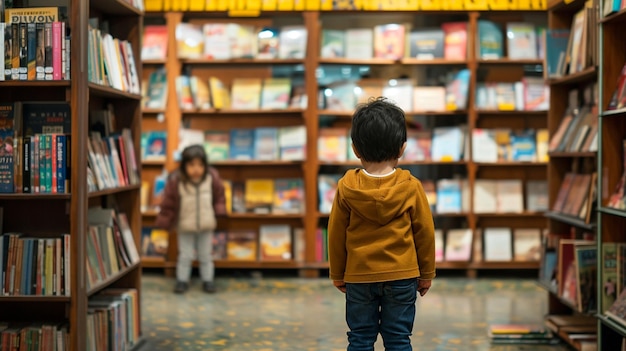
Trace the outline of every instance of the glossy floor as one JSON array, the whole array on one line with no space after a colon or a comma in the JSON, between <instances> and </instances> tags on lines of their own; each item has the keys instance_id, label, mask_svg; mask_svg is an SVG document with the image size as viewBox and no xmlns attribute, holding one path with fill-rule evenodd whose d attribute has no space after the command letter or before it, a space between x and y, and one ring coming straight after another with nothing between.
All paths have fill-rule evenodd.
<instances>
[{"instance_id":1,"label":"glossy floor","mask_svg":"<svg viewBox=\"0 0 626 351\"><path fill-rule=\"evenodd\" d=\"M332 287L327 279L267 278L262 279L242 278L217 278L218 294L212 295L203 294L200 282L194 282L186 295L172 294L173 280L152 274L143 276L143 329L147 342L142 350L161 351L220 350L241 351L325 351L346 350L346 327L344 319L344 296ZM563 351L568 349L563 346L490 346L486 331L489 323L540 323L547 310L547 294L530 280L512 280L439 278L434 281L432 290L423 298L418 298L416 320L412 342L415 351L481 351L485 350L494 351ZM375 350L384 350L380 337Z\"/></svg>"}]
</instances>

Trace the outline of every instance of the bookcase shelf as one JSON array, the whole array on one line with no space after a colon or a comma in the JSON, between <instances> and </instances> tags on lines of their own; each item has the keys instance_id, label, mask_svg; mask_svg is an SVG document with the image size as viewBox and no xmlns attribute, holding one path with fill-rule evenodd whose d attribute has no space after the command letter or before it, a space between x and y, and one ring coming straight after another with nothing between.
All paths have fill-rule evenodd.
<instances>
[{"instance_id":1,"label":"bookcase shelf","mask_svg":"<svg viewBox=\"0 0 626 351\"><path fill-rule=\"evenodd\" d=\"M143 114L159 114L167 112L163 109L153 109L143 108L142 111Z\"/></svg>"},{"instance_id":2,"label":"bookcase shelf","mask_svg":"<svg viewBox=\"0 0 626 351\"><path fill-rule=\"evenodd\" d=\"M134 16L142 16L143 12L135 7L132 6L128 1L120 0L109 0L105 1L90 1L90 7L104 13L115 15Z\"/></svg>"},{"instance_id":3,"label":"bookcase shelf","mask_svg":"<svg viewBox=\"0 0 626 351\"><path fill-rule=\"evenodd\" d=\"M488 110L477 110L478 117L483 116L510 116L514 115L519 116L545 116L549 111L537 111L515 110L510 111Z\"/></svg>"},{"instance_id":4,"label":"bookcase shelf","mask_svg":"<svg viewBox=\"0 0 626 351\"><path fill-rule=\"evenodd\" d=\"M164 166L165 164L165 160L142 160L141 162L142 166Z\"/></svg>"},{"instance_id":5,"label":"bookcase shelf","mask_svg":"<svg viewBox=\"0 0 626 351\"><path fill-rule=\"evenodd\" d=\"M224 260L215 260L215 268L230 269L293 269L297 269L302 268L302 264L291 260L287 261L246 261Z\"/></svg>"},{"instance_id":6,"label":"bookcase shelf","mask_svg":"<svg viewBox=\"0 0 626 351\"><path fill-rule=\"evenodd\" d=\"M299 59L240 59L218 60L213 60L201 58L196 59L180 59L181 64L186 65L243 65L247 66L252 65L292 65L303 64L305 60Z\"/></svg>"},{"instance_id":7,"label":"bookcase shelf","mask_svg":"<svg viewBox=\"0 0 626 351\"><path fill-rule=\"evenodd\" d=\"M228 219L237 219L242 220L251 219L302 219L305 215L304 213L298 214L278 214L272 213L266 214L244 213L232 213L223 218Z\"/></svg>"},{"instance_id":8,"label":"bookcase shelf","mask_svg":"<svg viewBox=\"0 0 626 351\"><path fill-rule=\"evenodd\" d=\"M579 228L591 231L595 231L597 224L595 223L586 223L584 220L567 215L556 212L551 211L545 213L545 217L554 220Z\"/></svg>"},{"instance_id":9,"label":"bookcase shelf","mask_svg":"<svg viewBox=\"0 0 626 351\"><path fill-rule=\"evenodd\" d=\"M607 207L601 207L598 209L601 213L605 214L623 218L626 218L626 211L618 209Z\"/></svg>"},{"instance_id":10,"label":"bookcase shelf","mask_svg":"<svg viewBox=\"0 0 626 351\"><path fill-rule=\"evenodd\" d=\"M114 88L100 85L93 83L88 83L88 86L91 93L97 96L109 98L120 99L124 99L135 100L139 101L142 99L141 95L131 93L122 91Z\"/></svg>"},{"instance_id":11,"label":"bookcase shelf","mask_svg":"<svg viewBox=\"0 0 626 351\"><path fill-rule=\"evenodd\" d=\"M0 296L0 302L17 302L40 303L48 303L52 302L61 303L67 303L71 300L70 296L56 296L28 295L30 296L22 295L18 295L16 296Z\"/></svg>"},{"instance_id":12,"label":"bookcase shelf","mask_svg":"<svg viewBox=\"0 0 626 351\"><path fill-rule=\"evenodd\" d=\"M467 161L417 161L403 160L399 160L397 165L412 166L425 166L448 165L467 165ZM361 166L361 162L357 160L339 161L324 161L320 160L318 162L320 166Z\"/></svg>"},{"instance_id":13,"label":"bookcase shelf","mask_svg":"<svg viewBox=\"0 0 626 351\"><path fill-rule=\"evenodd\" d=\"M149 65L165 65L166 61L167 60L152 59L150 60L142 60L142 63L144 66Z\"/></svg>"},{"instance_id":14,"label":"bookcase shelf","mask_svg":"<svg viewBox=\"0 0 626 351\"><path fill-rule=\"evenodd\" d=\"M482 60L478 60L478 64L483 66L490 65L543 65L543 60L539 59L511 59L506 58L502 59Z\"/></svg>"},{"instance_id":15,"label":"bookcase shelf","mask_svg":"<svg viewBox=\"0 0 626 351\"><path fill-rule=\"evenodd\" d=\"M552 158L590 158L597 157L597 152L591 151L587 152L550 152L549 151L548 156Z\"/></svg>"},{"instance_id":16,"label":"bookcase shelf","mask_svg":"<svg viewBox=\"0 0 626 351\"><path fill-rule=\"evenodd\" d=\"M579 72L561 77L549 80L549 84L554 86L555 85L570 85L577 84L582 82L593 81L597 79L597 69L594 65L594 67L590 67L583 70Z\"/></svg>"},{"instance_id":17,"label":"bookcase shelf","mask_svg":"<svg viewBox=\"0 0 626 351\"><path fill-rule=\"evenodd\" d=\"M272 167L295 166L302 166L304 161L279 161L281 160L273 161L263 161L251 160L249 161L245 160L223 160L211 162L214 167L265 167L267 166Z\"/></svg>"},{"instance_id":18,"label":"bookcase shelf","mask_svg":"<svg viewBox=\"0 0 626 351\"><path fill-rule=\"evenodd\" d=\"M32 194L16 193L12 193L10 194L0 194L0 200L28 200L26 201L33 200L67 200L71 199L71 194L67 193L61 194L46 194L36 193Z\"/></svg>"},{"instance_id":19,"label":"bookcase shelf","mask_svg":"<svg viewBox=\"0 0 626 351\"><path fill-rule=\"evenodd\" d=\"M286 109L266 110L238 110L226 109L218 110L214 109L208 110L181 110L182 115L187 116L193 115L196 116L204 116L211 117L209 116L230 115L284 115L303 114L304 110L300 109L295 109L290 108Z\"/></svg>"},{"instance_id":20,"label":"bookcase shelf","mask_svg":"<svg viewBox=\"0 0 626 351\"><path fill-rule=\"evenodd\" d=\"M439 112L431 111L405 111L405 116L450 116L467 115L469 112L462 110L455 111L437 111ZM326 116L347 117L351 118L354 112L352 111L345 111L323 110L319 110L318 113L319 116Z\"/></svg>"},{"instance_id":21,"label":"bookcase shelf","mask_svg":"<svg viewBox=\"0 0 626 351\"><path fill-rule=\"evenodd\" d=\"M89 197L92 198L110 195L126 192L139 190L141 186L139 185L129 185L131 186L119 187L89 192Z\"/></svg>"},{"instance_id":22,"label":"bookcase shelf","mask_svg":"<svg viewBox=\"0 0 626 351\"><path fill-rule=\"evenodd\" d=\"M543 167L547 166L547 162L538 162L506 161L500 161L498 162L487 162L473 163L479 167Z\"/></svg>"},{"instance_id":23,"label":"bookcase shelf","mask_svg":"<svg viewBox=\"0 0 626 351\"><path fill-rule=\"evenodd\" d=\"M476 218L477 217L486 217L506 218L527 217L543 217L545 213L541 212L522 212L520 213L475 213Z\"/></svg>"},{"instance_id":24,"label":"bookcase shelf","mask_svg":"<svg viewBox=\"0 0 626 351\"><path fill-rule=\"evenodd\" d=\"M623 109L611 110L610 110L602 112L601 117L621 117L625 115L626 115L626 108L621 108Z\"/></svg>"},{"instance_id":25,"label":"bookcase shelf","mask_svg":"<svg viewBox=\"0 0 626 351\"><path fill-rule=\"evenodd\" d=\"M176 263L174 262L166 261L165 258L161 257L142 257L141 260L141 266L144 268L161 268L159 269L168 268L172 268L176 267Z\"/></svg>"},{"instance_id":26,"label":"bookcase shelf","mask_svg":"<svg viewBox=\"0 0 626 351\"><path fill-rule=\"evenodd\" d=\"M623 24L626 20L626 9L624 9L620 10L620 11L610 15L603 18L599 21L603 24L612 24L610 25L617 24Z\"/></svg>"},{"instance_id":27,"label":"bookcase shelf","mask_svg":"<svg viewBox=\"0 0 626 351\"><path fill-rule=\"evenodd\" d=\"M468 217L472 215L471 213L464 212L446 213L442 213L432 212L433 217L436 218L443 218L447 217L452 218L457 217L461 218L462 217ZM323 213L317 212L317 217L320 218L328 218L330 214L326 213Z\"/></svg>"},{"instance_id":28,"label":"bookcase shelf","mask_svg":"<svg viewBox=\"0 0 626 351\"><path fill-rule=\"evenodd\" d=\"M404 58L399 60L387 59L360 59L338 58L319 58L319 64L338 65L370 65L374 66L381 65L396 65L435 66L464 66L468 64L468 61L464 60L431 59Z\"/></svg>"},{"instance_id":29,"label":"bookcase shelf","mask_svg":"<svg viewBox=\"0 0 626 351\"><path fill-rule=\"evenodd\" d=\"M3 81L0 81L0 87L30 87L45 88L64 87L68 87L71 85L71 81L67 80L45 81L18 81L7 80Z\"/></svg>"},{"instance_id":30,"label":"bookcase shelf","mask_svg":"<svg viewBox=\"0 0 626 351\"><path fill-rule=\"evenodd\" d=\"M113 283L123 278L130 272L138 268L142 265L139 263L137 263L126 268L120 271L116 274L109 277L98 283L86 292L88 296L92 296L99 292L108 287Z\"/></svg>"}]
</instances>

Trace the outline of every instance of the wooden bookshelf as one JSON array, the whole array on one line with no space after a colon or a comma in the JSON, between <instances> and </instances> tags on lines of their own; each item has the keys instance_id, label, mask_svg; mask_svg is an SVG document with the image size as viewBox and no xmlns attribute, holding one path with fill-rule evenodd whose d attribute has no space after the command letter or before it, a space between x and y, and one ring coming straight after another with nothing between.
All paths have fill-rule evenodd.
<instances>
[{"instance_id":1,"label":"wooden bookshelf","mask_svg":"<svg viewBox=\"0 0 626 351\"><path fill-rule=\"evenodd\" d=\"M623 29L626 18L626 11L622 9L616 13L603 17L602 11L600 15L601 19L599 26L599 48L600 52L599 75L600 116L599 121L598 150L598 176L599 182L598 189L608 189L598 193L597 201L598 205L598 235L597 244L598 260L602 259L603 247L604 243L626 243L626 234L624 230L626 223L626 211L611 206L609 201L612 194L618 189L623 173L626 169L624 143L626 139L626 109L618 105L618 110L609 110L609 104L614 93L617 89L623 66L626 62L626 49L622 45L624 34ZM608 317L603 313L599 313L598 317L600 321L598 337L598 351L607 351L615 349L616 345L621 345L626 335L626 325ZM597 285L604 286L604 265L598 265ZM601 293L598 299L598 306L603 306L605 296ZM618 259L623 259L619 254Z\"/></svg>"},{"instance_id":2,"label":"wooden bookshelf","mask_svg":"<svg viewBox=\"0 0 626 351\"><path fill-rule=\"evenodd\" d=\"M248 174L263 172L273 179L283 173L304 178L304 183L307 214L284 218L265 215L233 215L218 220L221 227L226 229L236 223L247 222L257 225L282 221L289 223L301 223L305 231L306 262L290 266L302 270L303 276L319 276L318 267L327 268L327 263L316 263L316 229L325 225L328 215L318 213L317 175L329 173L328 169L341 169L360 166L356 161L334 162L319 161L316 147L320 128L320 120L329 117L342 127L348 127L353 111L339 111L320 108L316 103L319 86L316 69L328 67L335 69L345 66L370 66L372 78L391 79L396 71L422 77L427 70L468 69L471 75L467 108L457 111L405 111L406 116L424 117L435 126L454 124L467 124L469 135L473 128L546 128L546 111L476 111L474 93L479 73L504 72L491 74L507 82L521 79L524 66L538 66L543 64L542 60L516 60L512 59L490 60L478 60L475 56L477 22L479 18L491 18L500 23L525 20L529 15L536 24L546 24L546 15L536 11L517 11L511 17L503 13L461 12L412 12L394 13L394 19L383 18L381 11L353 11L347 19L346 12L307 11L282 14L278 17L264 11L261 17L252 19L216 13L205 14L187 13L155 13L146 17L146 21L165 23L169 34L168 54L164 64L167 74L169 93L165 111L145 111L143 124L148 130L163 126L154 122L153 115L163 112L167 117L163 125L168 132L167 159L163 168L170 172L179 165L171 156L178 146L178 130L182 124L195 129L215 129L226 130L245 124L251 127L304 124L307 130L307 154L304 162L218 161L213 163L224 179L242 180ZM410 58L396 59L366 59L322 58L320 54L321 28L349 28L352 22L367 22L369 27L401 20L418 23L425 21L431 26L437 26L444 22L463 21L468 22L468 57L463 60L449 60L443 59L425 60ZM255 110L249 111L227 110L181 110L175 92L175 79L184 69L211 71L227 83L243 69L258 72L288 65L305 66L303 77L309 108L274 111ZM269 60L247 59L225 60L177 59L174 32L177 24L186 21L203 22L209 17L231 22L279 23L289 16L289 24L301 24L307 28L307 56L302 60ZM547 178L547 163L509 162L493 164L480 164L468 159L452 162L399 160L399 165L403 167L419 166L429 171L450 173L449 178L458 173L468 179L471 189L476 178L497 179L521 178L523 182ZM455 221L474 230L480 228L480 223L503 223L512 228L523 228L528 221L545 226L545 219L537 213L475 215L470 208L468 212L433 214L437 220ZM468 263L459 266L473 275L484 266L488 269L539 269L537 264L524 265L517 262L505 262L484 265ZM163 263L146 263L162 266L176 262L177 251L176 233L170 233L169 251ZM265 268L266 264L255 261L217 264L242 268ZM160 168L145 164L143 178L149 181L160 172ZM143 215L144 224L148 225L154 220L151 212Z\"/></svg>"},{"instance_id":3,"label":"wooden bookshelf","mask_svg":"<svg viewBox=\"0 0 626 351\"><path fill-rule=\"evenodd\" d=\"M567 111L569 99L572 91L579 91L579 104L583 106L585 88L591 91L590 86L597 81L598 69L594 63L574 73L553 78L548 81L550 89L550 108L547 115L547 123L550 139L554 136ZM561 151L549 153L548 172L549 207L552 209L557 200L557 196L566 174L570 172L586 174L590 174L596 171L597 152L584 151L580 152ZM592 212L590 223L576 216L562 213L551 210L545 213L548 223L549 233L563 235L573 235L572 239L582 239L586 236L596 233L596 220ZM585 0L575 0L570 2L562 2L549 5L548 16L548 30L565 29L571 29L574 16L585 7ZM561 297L558 292L549 286L545 286L548 296L548 314L577 314L581 313L591 315L591 312L581 311L577 305ZM560 332L557 336L577 350L581 347L578 341L570 339L568 335ZM560 277L558 271L556 277Z\"/></svg>"},{"instance_id":4,"label":"wooden bookshelf","mask_svg":"<svg viewBox=\"0 0 626 351\"><path fill-rule=\"evenodd\" d=\"M120 128L130 128L135 150L139 150L140 138L140 95L125 92L88 82L88 20L94 17L110 23L110 31L113 37L131 42L136 69L141 76L141 63L139 59L143 13L122 0L71 0L63 5L68 7L67 27L72 30L69 46L71 80L55 81L0 81L0 94L4 102L25 101L42 101L67 102L70 106L71 129L65 133L71 134L69 187L64 194L0 194L0 207L4 207L3 229L6 233L13 232L45 238L57 238L62 234L69 234L70 260L68 270L64 272L70 281L68 296L0 296L1 321L15 322L19 321L68 324L67 350L82 351L86 349L88 329L87 314L89 299L93 294L108 288L132 288L141 291L141 273L139 263L100 283L93 289L86 289L87 273L87 241L85 232L89 225L88 216L89 208L116 202L120 204L119 210L126 214L136 247L141 241L140 233L139 186L132 186L89 192L87 180L88 154L87 148L90 129L88 116L90 111L112 104L117 112L115 124ZM141 314L136 319L140 330ZM48 2L48 6L56 6Z\"/></svg>"}]
</instances>

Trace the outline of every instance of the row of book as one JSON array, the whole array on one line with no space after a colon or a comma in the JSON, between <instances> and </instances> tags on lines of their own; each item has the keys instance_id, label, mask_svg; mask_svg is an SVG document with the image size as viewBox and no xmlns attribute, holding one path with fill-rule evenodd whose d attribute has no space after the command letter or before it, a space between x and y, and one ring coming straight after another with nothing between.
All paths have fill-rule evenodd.
<instances>
[{"instance_id":1,"label":"row of book","mask_svg":"<svg viewBox=\"0 0 626 351\"><path fill-rule=\"evenodd\" d=\"M595 204L597 189L597 173L585 174L572 173L566 173L557 194L557 198L552 206L552 211L582 219L588 224L592 221L592 211Z\"/></svg>"},{"instance_id":2,"label":"row of book","mask_svg":"<svg viewBox=\"0 0 626 351\"><path fill-rule=\"evenodd\" d=\"M189 23L179 23L176 28L177 54L179 58L205 58L211 60L224 60L242 58L275 59L302 59L306 56L307 32L305 26L263 27L234 23L203 23L191 22ZM143 59L149 57L153 59L164 59L167 54L166 46L161 48L162 43L167 44L167 30L162 28L150 31L146 34L157 38L147 39L142 50L146 55ZM145 47L146 43L153 47Z\"/></svg>"},{"instance_id":3,"label":"row of book","mask_svg":"<svg viewBox=\"0 0 626 351\"><path fill-rule=\"evenodd\" d=\"M482 111L547 111L549 107L549 88L542 77L533 77L527 76L520 81L512 83L510 82L477 82L475 108Z\"/></svg>"},{"instance_id":4,"label":"row of book","mask_svg":"<svg viewBox=\"0 0 626 351\"><path fill-rule=\"evenodd\" d=\"M194 76L181 75L176 79L176 86L179 105L182 110L192 110L196 109L205 110L213 108L218 109L249 110L270 110L285 109L290 106L292 86L290 78L236 78L232 81L230 93L222 81L215 77L211 77L207 80Z\"/></svg>"},{"instance_id":5,"label":"row of book","mask_svg":"<svg viewBox=\"0 0 626 351\"><path fill-rule=\"evenodd\" d=\"M555 335L558 335L560 339L566 340L568 344L572 345L576 350L597 350L597 319L593 315L577 314L571 314L565 315L557 314L545 316L544 324L547 329ZM621 343L622 351L626 344ZM621 347L617 345L615 347Z\"/></svg>"},{"instance_id":6,"label":"row of book","mask_svg":"<svg viewBox=\"0 0 626 351\"><path fill-rule=\"evenodd\" d=\"M547 162L549 158L548 155L548 130L544 129L532 130L534 129L518 130L513 130L506 128L498 129L472 129L472 161L477 162L492 163L512 161L527 162Z\"/></svg>"},{"instance_id":7,"label":"row of book","mask_svg":"<svg viewBox=\"0 0 626 351\"><path fill-rule=\"evenodd\" d=\"M0 350L23 350L44 351L48 350L65 351L69 351L70 347L68 326L65 324L41 324L34 323L27 326L18 323L12 324L10 323L0 322Z\"/></svg>"},{"instance_id":8,"label":"row of book","mask_svg":"<svg viewBox=\"0 0 626 351\"><path fill-rule=\"evenodd\" d=\"M224 184L226 203L228 213L291 214L303 214L305 201L303 179L297 178L255 179L251 178L244 181L223 180ZM152 192L150 192L150 182L142 182L141 208L144 212L150 209L158 209L162 200L167 175L163 174L155 179Z\"/></svg>"},{"instance_id":9,"label":"row of book","mask_svg":"<svg viewBox=\"0 0 626 351\"><path fill-rule=\"evenodd\" d=\"M69 191L69 161L70 105L65 102L16 102L12 103L0 103L0 193L64 193Z\"/></svg>"},{"instance_id":10,"label":"row of book","mask_svg":"<svg viewBox=\"0 0 626 351\"><path fill-rule=\"evenodd\" d=\"M597 31L598 25L597 21L598 15L596 7L593 2L590 0L585 2L583 8L574 14L570 29L550 29L546 31L546 69L544 75L549 78L555 78L583 71L598 64L598 48Z\"/></svg>"},{"instance_id":11,"label":"row of book","mask_svg":"<svg viewBox=\"0 0 626 351\"><path fill-rule=\"evenodd\" d=\"M0 238L0 271L2 279L0 281L0 290L3 295L29 296L33 295L44 296L70 296L70 237L66 233L57 238L37 238L18 233L5 233Z\"/></svg>"},{"instance_id":12,"label":"row of book","mask_svg":"<svg viewBox=\"0 0 626 351\"><path fill-rule=\"evenodd\" d=\"M597 83L584 89L583 94L583 104L579 104L579 98L580 92L577 90L570 91L568 107L555 133L553 134L549 144L549 151L554 152L580 152L597 151L598 147L598 124L597 93Z\"/></svg>"},{"instance_id":13,"label":"row of book","mask_svg":"<svg viewBox=\"0 0 626 351\"><path fill-rule=\"evenodd\" d=\"M559 344L559 339L555 338L551 330L543 326L535 324L519 324L493 324L489 325L488 334L491 344L499 345L502 344Z\"/></svg>"},{"instance_id":14,"label":"row of book","mask_svg":"<svg viewBox=\"0 0 626 351\"><path fill-rule=\"evenodd\" d=\"M129 350L138 344L140 336L139 303L139 297L137 289L122 289L110 288L89 299L87 307L87 333L86 338L87 340L86 351L120 351Z\"/></svg>"},{"instance_id":15,"label":"row of book","mask_svg":"<svg viewBox=\"0 0 626 351\"><path fill-rule=\"evenodd\" d=\"M140 259L128 220L124 213L118 213L112 209L100 208L94 207L89 209L88 214L88 218L89 226L86 234L87 242L87 253L86 257L87 277L87 288L94 287L99 283L138 263Z\"/></svg>"},{"instance_id":16,"label":"row of book","mask_svg":"<svg viewBox=\"0 0 626 351\"><path fill-rule=\"evenodd\" d=\"M250 261L290 261L303 262L305 258L305 243L304 232L302 228L294 228L286 224L259 225L258 231L253 229L224 231L218 230L213 234L212 247L212 259L217 260ZM147 257L165 257L167 253L169 233L165 230L145 226L142 230L142 256Z\"/></svg>"},{"instance_id":17,"label":"row of book","mask_svg":"<svg viewBox=\"0 0 626 351\"><path fill-rule=\"evenodd\" d=\"M269 161L303 161L306 157L307 138L305 125L295 125L294 126L276 127L242 128L236 128L228 130L217 130L205 131L188 129L184 131L185 138L180 139L179 151L186 146L196 144L203 145L211 162L231 160L248 161L256 160Z\"/></svg>"},{"instance_id":18,"label":"row of book","mask_svg":"<svg viewBox=\"0 0 626 351\"><path fill-rule=\"evenodd\" d=\"M465 69L447 72L442 81L446 82L445 86L416 86L417 82L412 79L393 79L389 80L379 79L363 79L356 81L338 81L320 87L318 101L318 108L334 111L353 111L358 104L365 103L372 97L385 97L392 101L407 113L434 112L439 112L463 110L467 108L468 92L471 72Z\"/></svg>"},{"instance_id":19,"label":"row of book","mask_svg":"<svg viewBox=\"0 0 626 351\"><path fill-rule=\"evenodd\" d=\"M91 18L88 39L88 80L97 84L107 86L123 91L135 94L141 94L140 80L138 74L131 43L128 41L115 38L108 32L108 22L100 23L97 18Z\"/></svg>"},{"instance_id":20,"label":"row of book","mask_svg":"<svg viewBox=\"0 0 626 351\"><path fill-rule=\"evenodd\" d=\"M528 180L524 188L524 182L518 179L504 180L497 180L479 179L475 181L474 196L472 201L470 194L469 182L465 179L440 179L436 181L430 180L421 180L425 192L432 210L435 214L456 213L465 213L470 211L470 206L473 201L474 213L521 213L525 211L540 212L548 209L547 188L547 182L539 180ZM318 179L319 213L330 213L337 187L337 183L341 176L340 174L319 174Z\"/></svg>"},{"instance_id":21,"label":"row of book","mask_svg":"<svg viewBox=\"0 0 626 351\"><path fill-rule=\"evenodd\" d=\"M98 132L92 132L88 145L88 187L90 191L93 191L140 184L139 171L133 142L130 130L125 128L120 135L115 135L103 136Z\"/></svg>"},{"instance_id":22,"label":"row of book","mask_svg":"<svg viewBox=\"0 0 626 351\"><path fill-rule=\"evenodd\" d=\"M66 22L67 18L67 9L63 7L36 7L34 8L9 8L4 11L5 21L0 24L0 42L4 44L0 46L0 80L70 80L70 37Z\"/></svg>"},{"instance_id":23,"label":"row of book","mask_svg":"<svg viewBox=\"0 0 626 351\"><path fill-rule=\"evenodd\" d=\"M438 28L412 29L409 24L391 24L377 25L373 28L353 28L345 30L329 29L322 29L321 58L390 59L397 60L407 57L421 59L435 59L440 58L452 60L467 60L469 50L468 39L468 22L445 22ZM500 25L486 20L479 20L478 25L477 46L476 56L482 59L500 59L504 57L505 42L503 33L506 33L506 49L509 59L537 59L542 57L544 46L541 40L543 28L536 28L533 23L513 22L506 23L506 28L504 32Z\"/></svg>"},{"instance_id":24,"label":"row of book","mask_svg":"<svg viewBox=\"0 0 626 351\"><path fill-rule=\"evenodd\" d=\"M430 131L409 130L407 134L407 147L402 159L409 161L427 161L452 162L463 160L466 143L466 133L464 125L459 127L437 127ZM348 160L358 160L350 145L351 141L348 128L321 128L319 131L318 143L317 147L318 151L318 160L324 162L344 162Z\"/></svg>"}]
</instances>

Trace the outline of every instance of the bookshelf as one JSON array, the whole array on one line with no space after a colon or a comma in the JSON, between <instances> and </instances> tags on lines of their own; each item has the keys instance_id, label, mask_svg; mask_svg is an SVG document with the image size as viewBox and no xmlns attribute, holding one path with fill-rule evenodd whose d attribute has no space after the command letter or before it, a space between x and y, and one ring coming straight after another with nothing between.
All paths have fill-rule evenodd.
<instances>
[{"instance_id":1,"label":"bookshelf","mask_svg":"<svg viewBox=\"0 0 626 351\"><path fill-rule=\"evenodd\" d=\"M134 149L139 150L141 96L90 82L88 77L89 19L94 18L111 23L110 32L114 37L130 42L137 71L141 75L139 52L144 11L123 0L84 1L80 0L58 1L37 1L38 6L67 7L66 26L71 29L71 40L67 42L70 79L53 81L0 81L0 95L4 104L23 100L50 103L66 102L70 109L70 129L60 132L70 136L67 180L71 180L63 193L10 193L0 195L0 205L4 210L2 233L24 233L24 239L47 240L68 238L65 246L57 246L57 262L61 255L61 247L69 258L63 272L68 285L61 288L65 296L31 295L1 295L0 300L3 322L16 323L38 321L58 326L67 332L66 346L68 351L88 350L89 323L90 305L109 289L135 289L136 322L140 323L141 263L132 264L89 286L88 269L88 241L86 231L91 224L88 215L91 209L102 206L126 215L130 236L126 237L138 248L140 243L141 215L139 209L139 186L131 185L90 192L88 186L88 149L91 111L110 105L115 106L117 133L123 128L130 130ZM141 345L140 339L128 339L123 341L129 350ZM27 2L14 1L15 9ZM123 250L119 245L115 250ZM137 324L136 331L142 328Z\"/></svg>"},{"instance_id":2,"label":"bookshelf","mask_svg":"<svg viewBox=\"0 0 626 351\"><path fill-rule=\"evenodd\" d=\"M597 99L594 93L594 85L597 81L598 73L596 60L592 57L578 67L573 64L558 70L548 68L550 96L550 107L547 118L547 125L551 141L547 174L550 210L545 213L548 223L548 232L544 242L539 285L545 288L549 296L547 323L554 333L575 349L581 350L583 341L594 344L596 339L590 338L576 339L567 331L566 324L559 325L549 322L552 316L570 318L582 318L590 327L584 331L595 336L595 324L593 320L594 308L585 308L584 302L576 303L565 297L567 289L561 287L568 284L567 269L566 265L559 271L559 263L556 268L549 265L550 258L554 257L556 261L565 260L566 255L558 249L571 240L595 240L597 229L595 217L594 184L587 183L587 187L579 191L579 195L567 197L567 202L576 202L581 195L584 199L581 205L587 209L574 214L558 204L563 202L561 189L568 185L568 174L586 175L593 179L593 174L597 172L596 161L598 152L588 149L563 147L567 136L559 137L559 129L566 119L573 115L575 121L583 121L583 117L590 116L591 120L597 120ZM548 6L548 26L547 41L554 47L558 46L559 33L567 33L562 39L567 41L576 28L576 19L586 8L596 6L581 0L577 0L570 2L556 2ZM597 33L594 28L595 20L590 20L587 41L579 46L587 45L583 50L593 56L593 42ZM546 68L552 62L559 49L555 49L546 60ZM584 186L580 185L576 189L573 185L569 194ZM552 268L554 272L543 272ZM589 13L589 18L594 18L593 14ZM587 211L588 216L580 214Z\"/></svg>"},{"instance_id":3,"label":"bookshelf","mask_svg":"<svg viewBox=\"0 0 626 351\"><path fill-rule=\"evenodd\" d=\"M329 109L316 105L320 84L315 71L323 68L368 67L373 78L390 79L405 73L424 78L427 71L468 69L471 74L467 107L459 110L438 112L424 111L406 111L407 119L418 118L432 126L464 124L468 126L468 137L474 128L547 129L546 111L504 111L480 110L475 107L473 91L479 80L513 82L522 78L526 72L541 69L542 59L512 59L482 60L475 55L477 26L479 20L486 19L501 24L526 21L539 25L546 24L546 14L531 8L526 11L492 12L486 8L473 11L398 12L372 11L352 11L348 19L345 13L315 9L311 11L262 11L253 19L211 11L204 13L190 11L172 12L158 10L146 13L144 25L166 25L168 32L168 54L166 60L151 60L144 62L144 80L153 67L166 67L168 90L167 103L164 109L144 109L142 122L144 130L168 130L166 163L143 164L143 180L151 183L164 167L169 172L178 166L172 156L178 145L178 131L181 126L205 130L225 130L240 125L249 127L303 124L307 128L307 160L299 162L266 161L217 161L213 163L224 179L243 179L245 173L275 178L279 175L303 177L307 215L281 217L257 215L249 216L235 215L220 220L219 229L257 227L265 223L285 223L305 229L306 260L283 265L259 261L230 263L226 261L216 261L217 268L296 268L305 276L317 276L328 264L316 260L316 244L318 228L323 227L328 216L318 211L318 175L360 165L354 161L319 161L316 147L321 128L320 121L330 119L338 127L349 127L352 111ZM327 58L320 55L322 30L328 28L338 29L372 27L376 24L397 23L412 23L413 29L430 26L437 26L446 21L462 21L467 23L467 57L463 59L369 59ZM217 76L229 83L237 73L245 70L249 76L262 77L271 69L303 65L304 90L309 102L306 109L288 109L276 111L254 110L247 111L226 109L188 110L181 109L177 100L175 80L178 75L192 71L200 77ZM303 25L308 30L306 58L302 59L230 59L226 60L180 59L176 56L175 30L178 23L202 23L208 21L246 23L279 26L283 23ZM417 169L419 174L434 179L462 174L472 189L476 179L521 179L524 185L529 181L546 179L548 163L507 161L491 163L475 162L469 157L455 161L399 161L400 165ZM474 213L471 207L457 213L434 213L437 223L450 228L466 227L476 232L486 226L501 225L515 229L531 225L535 228L545 228L546 220L541 213L530 211L515 213ZM538 270L539 262L484 262L471 260L467 262L441 262L439 268L465 271L470 276L476 276L480 270L519 269ZM144 266L163 268L171 274L176 261L176 234L171 232L168 253L164 260L146 259ZM155 213L147 212L143 214L143 225L149 226L154 220Z\"/></svg>"},{"instance_id":4,"label":"bookshelf","mask_svg":"<svg viewBox=\"0 0 626 351\"><path fill-rule=\"evenodd\" d=\"M623 285L623 275L617 280L618 290L616 296L610 298L602 288L607 283L611 273L605 262L610 262L609 252L605 252L605 246L610 246L610 243L625 243L626 237L622 229L626 223L626 213L621 206L616 206L615 201L623 203L623 172L626 168L625 150L626 128L626 120L623 107L623 66L626 61L626 50L618 45L626 16L624 7L607 0L601 2L601 9L619 7L617 11L600 13L599 33L599 87L600 91L599 143L597 162L598 172L598 188L607 190L598 193L598 228L597 253L600 264L598 264L598 306L599 310L598 351L611 350L616 345L623 345L626 337L626 324L624 320L609 316L607 309L615 312L617 306L623 305L620 296ZM624 254L622 250L617 252L618 272L624 272L620 264ZM618 106L612 106L613 95L617 91ZM622 195L620 200L620 190Z\"/></svg>"}]
</instances>

